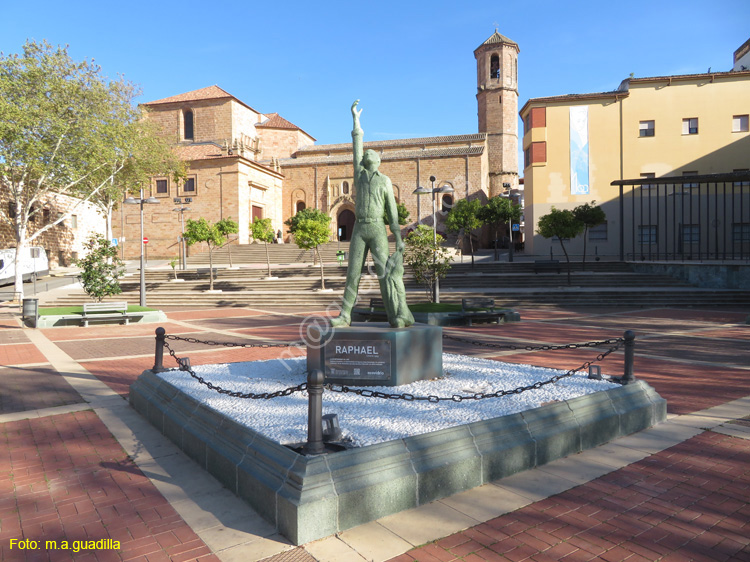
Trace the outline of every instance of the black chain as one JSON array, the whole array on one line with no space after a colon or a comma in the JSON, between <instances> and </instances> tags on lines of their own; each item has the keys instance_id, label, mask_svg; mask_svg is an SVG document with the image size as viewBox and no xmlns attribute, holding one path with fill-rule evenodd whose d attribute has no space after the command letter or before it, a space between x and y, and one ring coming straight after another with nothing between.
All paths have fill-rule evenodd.
<instances>
[{"instance_id":1,"label":"black chain","mask_svg":"<svg viewBox=\"0 0 750 562\"><path fill-rule=\"evenodd\" d=\"M575 343L559 345L518 346L511 344L499 344L478 340L474 340L444 333L443 338L480 347L484 347L507 350L543 351L569 349L588 348L599 347L605 345L620 344L624 342L624 338L613 338L605 340L582 343Z\"/></svg>"},{"instance_id":2,"label":"black chain","mask_svg":"<svg viewBox=\"0 0 750 562\"><path fill-rule=\"evenodd\" d=\"M586 369L595 362L601 361L610 354L618 350L625 338L612 338L606 340L577 344L528 346L519 347L511 344L498 344L443 334L444 338L477 346L499 349L532 351L589 348L605 345L613 345L606 351L601 353L594 359L564 373L530 385L508 390L502 390L492 393L475 393L471 395L461 395L455 394L449 397L442 397L434 395L418 396L408 393L386 393L369 389L353 388L343 385L328 384L324 387L332 392L352 393L366 398L370 397L382 399L398 399L408 401L423 401L434 403L444 401L461 402L465 400L477 400L507 396L541 388ZM307 382L272 393L243 393L222 388L202 378L191 369L188 363L179 358L165 340L164 344L170 354L177 362L179 370L187 372L200 383L219 393L233 397L249 399L270 399L293 394L307 389ZM169 335L165 335L165 339L216 346L256 348L290 347L300 345L302 342L295 342L248 344L208 341Z\"/></svg>"},{"instance_id":3,"label":"black chain","mask_svg":"<svg viewBox=\"0 0 750 562\"><path fill-rule=\"evenodd\" d=\"M171 335L165 335L165 339L168 339L176 341L182 341L190 343L195 343L213 346L215 346L249 348L267 348L290 347L295 347L303 345L303 341L291 342L269 343L247 343L225 342L220 342L208 340L200 340L196 338L188 338Z\"/></svg>"},{"instance_id":4,"label":"black chain","mask_svg":"<svg viewBox=\"0 0 750 562\"><path fill-rule=\"evenodd\" d=\"M288 396L296 392L306 391L307 387L307 383L303 383L299 385L270 393L244 393L223 388L203 379L192 370L185 361L177 357L174 351L165 340L164 346L168 349L169 353L176 361L178 365L178 370L187 372L201 384L219 393L232 397L247 399L262 399L266 400L284 396ZM166 336L166 338L184 340L184 338L178 338Z\"/></svg>"},{"instance_id":5,"label":"black chain","mask_svg":"<svg viewBox=\"0 0 750 562\"><path fill-rule=\"evenodd\" d=\"M365 397L411 401L424 401L432 403L437 403L443 401L461 402L465 400L478 400L490 398L497 398L520 393L530 390L539 389L547 385L557 382L563 378L571 376L577 372L587 369L593 362L601 361L610 354L616 351L624 340L620 338L606 341L615 343L610 349L597 355L595 359L586 362L579 367L553 377L548 380L534 383L530 385L509 390L502 390L492 393L477 393L470 395L459 395L455 394L449 397L440 397L435 395L423 396L417 396L407 393L393 394L367 389L353 388L343 385L328 384L324 387L330 391L342 393L353 393L360 396Z\"/></svg>"}]
</instances>

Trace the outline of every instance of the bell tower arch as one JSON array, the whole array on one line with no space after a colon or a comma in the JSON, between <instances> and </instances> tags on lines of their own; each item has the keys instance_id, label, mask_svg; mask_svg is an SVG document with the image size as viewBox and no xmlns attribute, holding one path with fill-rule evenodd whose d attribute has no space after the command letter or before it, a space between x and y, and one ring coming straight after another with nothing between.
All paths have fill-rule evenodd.
<instances>
[{"instance_id":1,"label":"bell tower arch","mask_svg":"<svg viewBox=\"0 0 750 562\"><path fill-rule=\"evenodd\" d=\"M513 188L518 187L518 62L519 46L512 40L498 33L497 28L494 33L474 51L477 67L478 129L480 133L487 133L487 144L489 168L489 196L495 196L504 191L503 184L508 183Z\"/></svg>"}]
</instances>

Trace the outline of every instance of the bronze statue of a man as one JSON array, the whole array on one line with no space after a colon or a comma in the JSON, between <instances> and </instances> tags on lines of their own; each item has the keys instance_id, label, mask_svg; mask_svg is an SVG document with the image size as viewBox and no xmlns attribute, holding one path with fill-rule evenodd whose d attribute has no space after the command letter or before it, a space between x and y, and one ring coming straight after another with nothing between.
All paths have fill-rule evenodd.
<instances>
[{"instance_id":1,"label":"bronze statue of a man","mask_svg":"<svg viewBox=\"0 0 750 562\"><path fill-rule=\"evenodd\" d=\"M361 109L357 111L358 99L351 107L354 125L352 132L356 219L350 243L348 271L341 314L330 322L333 327L350 325L351 311L356 301L361 274L368 252L372 255L390 325L394 327L406 327L414 323L414 319L406 303L403 281L403 259L404 245L401 235L397 209L391 181L388 177L378 171L381 159L374 150L363 151L363 131L360 126ZM389 257L388 239L383 218L384 212L396 242L396 251Z\"/></svg>"}]
</instances>

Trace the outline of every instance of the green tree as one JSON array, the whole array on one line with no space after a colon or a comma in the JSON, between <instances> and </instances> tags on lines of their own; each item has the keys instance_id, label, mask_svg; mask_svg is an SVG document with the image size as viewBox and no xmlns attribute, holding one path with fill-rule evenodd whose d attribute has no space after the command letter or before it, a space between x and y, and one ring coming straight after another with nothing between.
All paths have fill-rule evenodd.
<instances>
[{"instance_id":1,"label":"green tree","mask_svg":"<svg viewBox=\"0 0 750 562\"><path fill-rule=\"evenodd\" d=\"M252 238L265 243L266 248L266 252L268 272L267 276L271 278L271 271L269 251L269 245L273 242L275 235L270 218L258 218L256 217L250 225L250 230Z\"/></svg>"},{"instance_id":2,"label":"green tree","mask_svg":"<svg viewBox=\"0 0 750 562\"><path fill-rule=\"evenodd\" d=\"M87 201L91 201L105 188L113 185L115 179L134 159L142 140L140 135L131 133L140 119L140 112L132 101L138 94L137 87L123 79L110 80L103 76L100 68L91 61L75 62L68 56L67 47L54 47L46 42L27 41L21 54L0 55L0 189L10 204L0 206L0 219L14 231L18 260L23 249L48 230L65 220ZM55 205L55 199L62 195L78 198L78 203L46 224L36 219L46 205ZM22 269L16 265L15 291L23 297Z\"/></svg>"},{"instance_id":3,"label":"green tree","mask_svg":"<svg viewBox=\"0 0 750 562\"><path fill-rule=\"evenodd\" d=\"M320 254L319 246L329 241L330 237L330 222L331 218L326 214L314 209L315 213L306 213L305 216L296 221L294 225L294 230L289 229L294 235L294 239L299 248L307 250L313 249L316 254L320 265L321 281L321 289L325 291L324 270L324 266L322 258ZM299 217L302 211L292 218ZM289 219L287 223L293 219Z\"/></svg>"},{"instance_id":4,"label":"green tree","mask_svg":"<svg viewBox=\"0 0 750 562\"><path fill-rule=\"evenodd\" d=\"M591 204L587 203L577 206L572 211L577 220L583 224L584 246L582 264L582 269L585 269L587 242L587 235L588 229L597 226L606 222L606 215L602 208L595 205L595 201L592 201Z\"/></svg>"},{"instance_id":5,"label":"green tree","mask_svg":"<svg viewBox=\"0 0 750 562\"><path fill-rule=\"evenodd\" d=\"M328 223L330 223L330 218L328 215L317 209L311 208L305 208L288 219L283 223L289 227L289 231L296 239L296 235L300 222L306 220L311 220L321 222L327 219ZM317 254L313 251L313 257L314 263L317 258ZM303 247L298 244L299 247Z\"/></svg>"},{"instance_id":6,"label":"green tree","mask_svg":"<svg viewBox=\"0 0 750 562\"><path fill-rule=\"evenodd\" d=\"M474 256L473 241L471 235L472 231L482 226L483 222L480 216L480 212L482 205L478 199L461 199L455 203L448 213L445 220L445 225L449 232L458 232L462 229L469 239L472 262L472 268L474 265Z\"/></svg>"},{"instance_id":7,"label":"green tree","mask_svg":"<svg viewBox=\"0 0 750 562\"><path fill-rule=\"evenodd\" d=\"M559 210L552 206L550 213L539 218L538 227L538 233L545 238L549 239L555 237L559 240L567 261L567 280L569 285L571 284L570 263L570 259L564 244L564 240L574 238L583 232L584 226L575 216L571 210Z\"/></svg>"},{"instance_id":8,"label":"green tree","mask_svg":"<svg viewBox=\"0 0 750 562\"><path fill-rule=\"evenodd\" d=\"M510 198L497 196L489 199L486 205L481 208L479 212L479 218L486 224L494 225L494 239L498 239L500 226L509 223L507 222L516 223L520 220L522 210L520 206L512 202ZM512 232L510 238L512 244Z\"/></svg>"},{"instance_id":9,"label":"green tree","mask_svg":"<svg viewBox=\"0 0 750 562\"><path fill-rule=\"evenodd\" d=\"M209 252L209 290L213 290L214 284L212 254L214 248L223 245L226 241L227 234L238 232L238 224L230 218L220 220L213 224L209 222L204 218L197 219L199 220L188 219L186 224L184 236L186 243L190 246L196 243L206 242Z\"/></svg>"},{"instance_id":10,"label":"green tree","mask_svg":"<svg viewBox=\"0 0 750 562\"><path fill-rule=\"evenodd\" d=\"M404 260L411 270L417 282L425 287L429 300L433 300L433 289L436 279L444 278L450 269L450 263L452 258L446 249L442 247L443 237L439 235L435 236L433 229L425 225L419 225L405 238L405 248Z\"/></svg>"},{"instance_id":11,"label":"green tree","mask_svg":"<svg viewBox=\"0 0 750 562\"><path fill-rule=\"evenodd\" d=\"M84 245L85 257L75 261L75 265L81 269L80 279L84 290L88 295L99 302L105 297L116 295L122 292L119 282L119 278L125 271L123 264L117 257L117 248L111 244L109 240L96 233L88 239Z\"/></svg>"},{"instance_id":12,"label":"green tree","mask_svg":"<svg viewBox=\"0 0 750 562\"><path fill-rule=\"evenodd\" d=\"M398 222L400 226L405 226L408 222L409 217L410 213L404 204L398 201L396 205L398 216ZM387 226L389 220L384 210L383 217L384 222Z\"/></svg>"}]
</instances>

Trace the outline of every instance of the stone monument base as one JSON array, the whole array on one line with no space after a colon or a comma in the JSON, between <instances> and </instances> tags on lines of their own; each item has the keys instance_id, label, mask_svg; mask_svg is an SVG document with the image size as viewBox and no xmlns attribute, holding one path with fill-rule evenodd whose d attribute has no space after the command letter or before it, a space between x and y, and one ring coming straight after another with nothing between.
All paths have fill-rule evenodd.
<instances>
[{"instance_id":1,"label":"stone monument base","mask_svg":"<svg viewBox=\"0 0 750 562\"><path fill-rule=\"evenodd\" d=\"M337 328L325 327L311 327L310 332L311 339L323 345L307 345L307 370L319 369L324 372L326 383L360 386L398 386L421 380L442 377L442 327L416 324L406 328L393 328L387 323L372 322Z\"/></svg>"}]
</instances>

